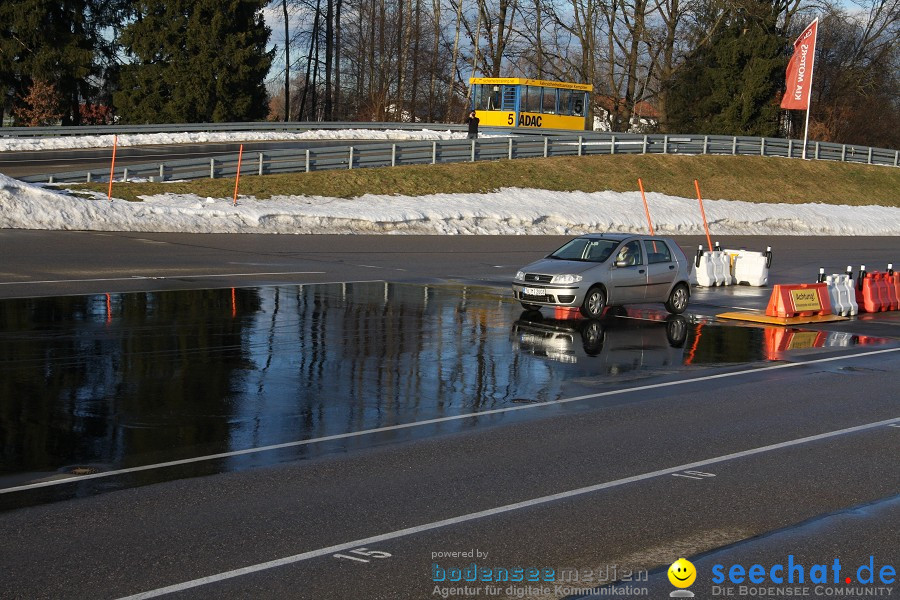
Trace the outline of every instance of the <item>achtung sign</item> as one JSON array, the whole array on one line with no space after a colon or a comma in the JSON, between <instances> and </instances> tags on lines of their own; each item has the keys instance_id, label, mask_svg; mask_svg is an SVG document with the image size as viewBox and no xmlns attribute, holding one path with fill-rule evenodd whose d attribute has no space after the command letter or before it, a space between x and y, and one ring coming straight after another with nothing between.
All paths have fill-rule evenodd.
<instances>
[{"instance_id":1,"label":"achtung sign","mask_svg":"<svg viewBox=\"0 0 900 600\"><path fill-rule=\"evenodd\" d=\"M816 289L790 289L790 293L793 305L796 312L813 311L820 311L822 308L818 293Z\"/></svg>"}]
</instances>

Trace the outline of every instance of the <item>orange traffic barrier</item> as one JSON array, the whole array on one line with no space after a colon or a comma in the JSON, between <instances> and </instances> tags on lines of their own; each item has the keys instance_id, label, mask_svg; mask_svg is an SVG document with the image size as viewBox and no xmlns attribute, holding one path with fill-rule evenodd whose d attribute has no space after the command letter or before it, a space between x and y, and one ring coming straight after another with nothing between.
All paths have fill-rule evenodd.
<instances>
[{"instance_id":1,"label":"orange traffic barrier","mask_svg":"<svg viewBox=\"0 0 900 600\"><path fill-rule=\"evenodd\" d=\"M897 286L895 282L896 273L884 273L882 276L882 285L888 307L887 310L893 311L898 309L900 305L900 296L897 291Z\"/></svg>"},{"instance_id":2,"label":"orange traffic barrier","mask_svg":"<svg viewBox=\"0 0 900 600\"><path fill-rule=\"evenodd\" d=\"M774 285L772 293L765 314L771 317L790 317L820 315L832 315L829 296L826 283L815 283L813 284L781 285Z\"/></svg>"},{"instance_id":3,"label":"orange traffic barrier","mask_svg":"<svg viewBox=\"0 0 900 600\"><path fill-rule=\"evenodd\" d=\"M897 308L900 309L900 273L895 272L895 273L890 274L888 283L893 287L895 297L897 298Z\"/></svg>"},{"instance_id":4,"label":"orange traffic barrier","mask_svg":"<svg viewBox=\"0 0 900 600\"><path fill-rule=\"evenodd\" d=\"M864 273L861 283L861 289L857 293L857 301L861 310L868 312L879 312L888 310L889 306L887 299L887 283L882 273L876 271Z\"/></svg>"}]
</instances>

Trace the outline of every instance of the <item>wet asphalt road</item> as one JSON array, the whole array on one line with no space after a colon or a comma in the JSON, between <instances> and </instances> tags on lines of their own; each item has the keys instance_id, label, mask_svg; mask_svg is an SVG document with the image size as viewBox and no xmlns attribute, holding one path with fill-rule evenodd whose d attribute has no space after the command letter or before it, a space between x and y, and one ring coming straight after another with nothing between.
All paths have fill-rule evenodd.
<instances>
[{"instance_id":1,"label":"wet asphalt road","mask_svg":"<svg viewBox=\"0 0 900 600\"><path fill-rule=\"evenodd\" d=\"M114 598L194 582L168 591L183 598L437 598L455 591L478 597L558 598L624 577L627 571L651 570L645 597L665 598L672 589L660 572L679 555L697 560L698 580L690 589L700 598L718 597L711 578L713 565L786 563L790 554L807 568L839 559L855 581L861 564L898 566L900 411L896 383L900 352L897 314L881 315L813 328L831 334L854 334L867 345L796 348L778 354L777 361L753 359L730 363L679 364L611 377L579 373L550 405L508 404L516 411L472 418L469 427L423 424L419 436L392 429L332 443L328 451L312 457L197 477L185 466L180 479L70 499L4 511L0 517L0 598ZM518 237L210 236L0 231L0 293L4 298L379 280L417 284L447 281L503 287L516 268L556 247L561 239ZM833 239L769 238L776 252L772 282L812 281L820 265L833 273L863 262L872 270L900 255L897 238ZM697 290L689 314L698 323L729 307L763 307L768 289ZM483 571L535 566L544 582L447 582L475 562ZM506 335L519 310L498 304L498 328ZM762 249L757 238L721 239L723 245ZM560 584L560 573L574 568L580 579ZM678 239L687 250L700 239Z\"/></svg>"}]
</instances>

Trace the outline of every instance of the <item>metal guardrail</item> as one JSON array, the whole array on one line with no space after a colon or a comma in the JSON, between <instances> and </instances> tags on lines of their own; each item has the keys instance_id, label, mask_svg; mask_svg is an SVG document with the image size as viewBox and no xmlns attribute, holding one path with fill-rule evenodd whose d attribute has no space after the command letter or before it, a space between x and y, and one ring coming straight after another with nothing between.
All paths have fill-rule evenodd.
<instances>
[{"instance_id":1,"label":"metal guardrail","mask_svg":"<svg viewBox=\"0 0 900 600\"><path fill-rule=\"evenodd\" d=\"M539 136L528 130L533 135L517 135L469 140L409 141L313 148L299 150L287 149L256 153L245 153L241 167L242 174L266 174L411 165L562 156L616 154L726 155L803 158L802 142L779 138L679 135L600 134L586 131L584 135ZM217 158L189 159L117 168L113 177L118 180L141 179L157 181L228 177L237 175L238 153ZM900 151L868 147L820 142L808 142L806 158L874 165L900 166ZM22 181L50 183L108 181L109 169L22 177Z\"/></svg>"},{"instance_id":2,"label":"metal guardrail","mask_svg":"<svg viewBox=\"0 0 900 600\"><path fill-rule=\"evenodd\" d=\"M151 124L43 127L0 127L0 138L20 137L24 138L39 137L60 137L94 135L111 135L194 132L286 131L300 133L311 130L371 129L380 130L409 130L466 131L467 126L463 124L430 123L318 122L265 122L161 124Z\"/></svg>"}]
</instances>

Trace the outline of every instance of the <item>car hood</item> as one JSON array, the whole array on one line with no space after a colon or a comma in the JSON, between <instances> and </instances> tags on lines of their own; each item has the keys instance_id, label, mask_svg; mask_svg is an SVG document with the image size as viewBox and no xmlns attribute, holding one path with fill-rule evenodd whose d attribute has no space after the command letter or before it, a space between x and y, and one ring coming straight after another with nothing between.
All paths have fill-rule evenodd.
<instances>
[{"instance_id":1,"label":"car hood","mask_svg":"<svg viewBox=\"0 0 900 600\"><path fill-rule=\"evenodd\" d=\"M552 259L542 259L519 269L526 273L532 273L552 275L565 274L580 274L603 263Z\"/></svg>"}]
</instances>

